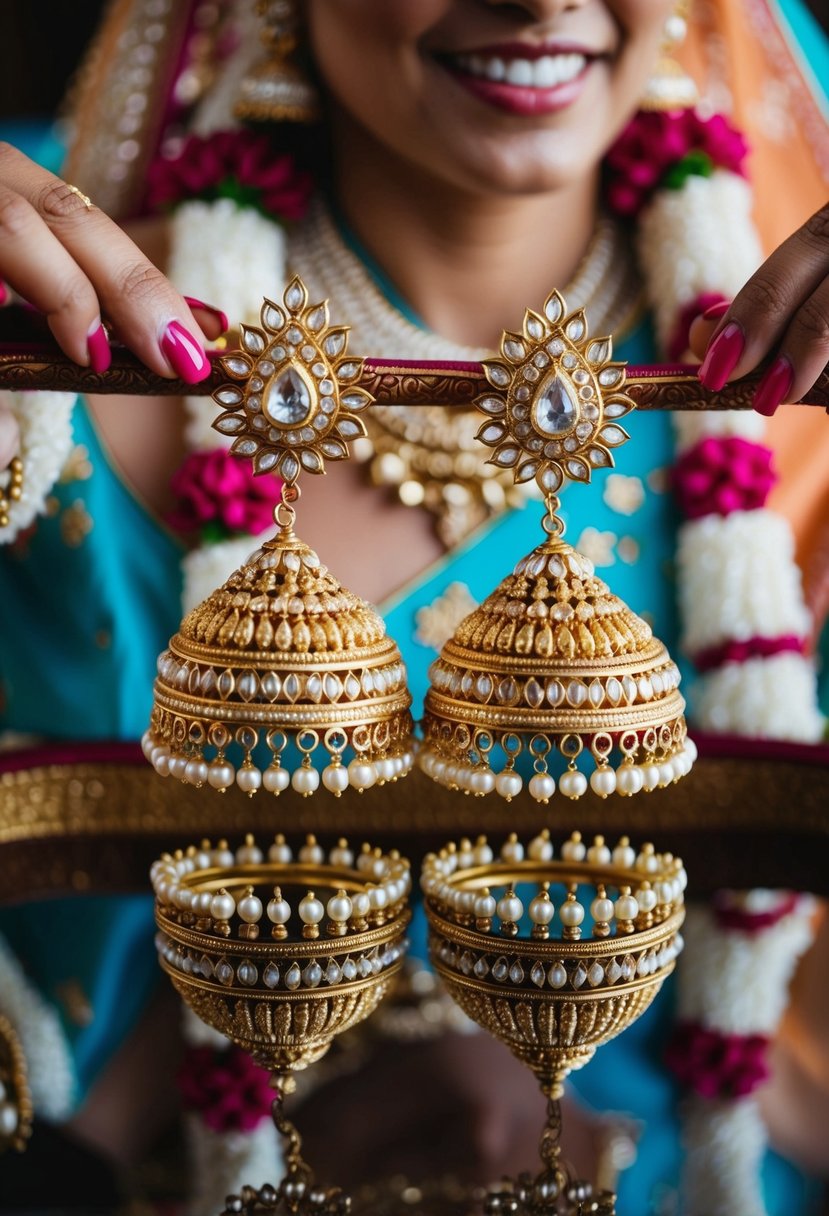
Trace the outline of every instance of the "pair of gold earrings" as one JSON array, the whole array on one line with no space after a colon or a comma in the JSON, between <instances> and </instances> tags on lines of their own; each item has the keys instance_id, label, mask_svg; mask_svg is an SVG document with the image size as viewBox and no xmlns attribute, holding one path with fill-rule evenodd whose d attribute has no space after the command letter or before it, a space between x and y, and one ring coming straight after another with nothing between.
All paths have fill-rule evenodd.
<instances>
[{"instance_id":1,"label":"pair of gold earrings","mask_svg":"<svg viewBox=\"0 0 829 1216\"><path fill-rule=\"evenodd\" d=\"M561 295L551 292L541 312L526 310L521 331L504 333L499 356L483 365L489 388L474 403L485 417L477 437L492 450L490 460L522 482L535 480L545 498L544 539L460 625L431 668L421 742L416 741L403 660L376 610L341 585L293 530L300 473L323 474L326 461L345 459L350 442L366 434L360 415L374 400L363 384L363 361L349 354L347 327L331 323L327 302L311 304L302 281L294 278L279 303L264 301L260 327L242 327L241 347L220 360L228 379L213 392L222 410L214 424L259 474L275 473L283 480L282 500L275 513L277 529L225 583L187 616L159 660L151 725L142 744L157 773L223 791L235 784L247 793L362 791L407 775L414 763L441 785L482 796L494 791L509 801L523 792L544 804L557 792L566 797L629 795L667 785L689 771L696 752L687 735L677 667L651 629L597 578L591 562L564 541L557 496L565 480L588 482L594 470L613 467L612 450L629 438L619 422L634 406L624 391L625 368L613 359L611 338L590 339L583 311L568 315Z\"/></svg>"}]
</instances>

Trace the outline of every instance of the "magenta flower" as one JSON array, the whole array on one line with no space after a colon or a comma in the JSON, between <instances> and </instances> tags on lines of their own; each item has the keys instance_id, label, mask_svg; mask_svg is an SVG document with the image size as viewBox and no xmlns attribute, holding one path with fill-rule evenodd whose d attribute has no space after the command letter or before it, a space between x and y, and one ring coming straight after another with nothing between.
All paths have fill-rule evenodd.
<instances>
[{"instance_id":1,"label":"magenta flower","mask_svg":"<svg viewBox=\"0 0 829 1216\"><path fill-rule=\"evenodd\" d=\"M218 1050L206 1046L188 1048L176 1077L185 1110L199 1113L207 1126L216 1132L251 1131L268 1118L275 1095L270 1085L270 1074L255 1064L248 1054L235 1046Z\"/></svg>"},{"instance_id":2,"label":"magenta flower","mask_svg":"<svg viewBox=\"0 0 829 1216\"><path fill-rule=\"evenodd\" d=\"M666 184L681 185L687 173L710 173L713 168L721 168L744 175L744 162L748 149L745 139L721 114L703 119L692 109L671 112L638 111L606 156L607 200L612 211L623 217L635 217L650 200L656 190Z\"/></svg>"},{"instance_id":3,"label":"magenta flower","mask_svg":"<svg viewBox=\"0 0 829 1216\"><path fill-rule=\"evenodd\" d=\"M193 199L212 200L227 196L242 205L256 206L270 216L287 221L300 220L306 211L312 185L310 175L298 169L291 155L275 153L270 136L241 128L231 131L219 131L205 138L194 135L188 137L178 153L170 157L160 157L151 165L148 173L147 206L152 210L168 208Z\"/></svg>"},{"instance_id":4,"label":"magenta flower","mask_svg":"<svg viewBox=\"0 0 829 1216\"><path fill-rule=\"evenodd\" d=\"M772 466L772 452L768 447L735 436L725 437L708 436L683 454L675 464L672 475L673 488L681 511L690 520L710 514L725 516L735 511L757 509L763 506L776 480L776 475Z\"/></svg>"},{"instance_id":5,"label":"magenta flower","mask_svg":"<svg viewBox=\"0 0 829 1216\"><path fill-rule=\"evenodd\" d=\"M207 533L207 539L221 540L236 534L259 534L273 522L273 511L281 497L281 484L275 477L256 477L248 463L223 448L190 453L171 479L171 487L177 499L177 505L167 518L171 526L184 533L200 532Z\"/></svg>"},{"instance_id":6,"label":"magenta flower","mask_svg":"<svg viewBox=\"0 0 829 1216\"><path fill-rule=\"evenodd\" d=\"M666 1052L666 1062L681 1084L705 1098L734 1100L751 1094L770 1075L766 1057L769 1039L762 1035L728 1035L707 1028L698 1023L679 1022Z\"/></svg>"}]
</instances>

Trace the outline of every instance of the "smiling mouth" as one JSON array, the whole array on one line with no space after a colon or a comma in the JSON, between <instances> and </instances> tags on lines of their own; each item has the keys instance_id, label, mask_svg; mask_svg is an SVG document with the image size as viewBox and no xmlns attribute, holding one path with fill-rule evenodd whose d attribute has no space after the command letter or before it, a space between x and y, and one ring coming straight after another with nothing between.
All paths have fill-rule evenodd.
<instances>
[{"instance_id":1,"label":"smiling mouth","mask_svg":"<svg viewBox=\"0 0 829 1216\"><path fill-rule=\"evenodd\" d=\"M550 90L569 83L578 78L587 67L589 60L584 53L572 51L540 55L532 58L483 54L463 54L447 57L445 61L451 70L476 79L523 89Z\"/></svg>"}]
</instances>

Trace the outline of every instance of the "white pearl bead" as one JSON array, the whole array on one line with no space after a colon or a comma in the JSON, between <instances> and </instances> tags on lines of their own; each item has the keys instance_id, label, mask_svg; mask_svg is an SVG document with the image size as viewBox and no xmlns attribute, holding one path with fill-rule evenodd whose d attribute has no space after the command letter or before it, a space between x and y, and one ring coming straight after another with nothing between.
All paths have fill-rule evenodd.
<instances>
[{"instance_id":1,"label":"white pearl bead","mask_svg":"<svg viewBox=\"0 0 829 1216\"><path fill-rule=\"evenodd\" d=\"M254 895L245 895L238 901L237 910L240 918L246 922L251 924L255 923L261 919L263 911L263 906L260 899Z\"/></svg>"},{"instance_id":2,"label":"white pearl bead","mask_svg":"<svg viewBox=\"0 0 829 1216\"><path fill-rule=\"evenodd\" d=\"M515 922L519 921L523 915L524 911L524 905L517 895L513 894L503 896L497 903L497 915L502 921Z\"/></svg>"},{"instance_id":3,"label":"white pearl bead","mask_svg":"<svg viewBox=\"0 0 829 1216\"><path fill-rule=\"evenodd\" d=\"M495 775L490 769L478 768L473 771L470 778L470 784L471 792L478 796L484 796L490 793L494 790L496 780Z\"/></svg>"},{"instance_id":4,"label":"white pearl bead","mask_svg":"<svg viewBox=\"0 0 829 1216\"><path fill-rule=\"evenodd\" d=\"M613 915L614 909L613 901L605 897L598 897L591 903L591 915L595 921L606 923L610 921Z\"/></svg>"},{"instance_id":5,"label":"white pearl bead","mask_svg":"<svg viewBox=\"0 0 829 1216\"><path fill-rule=\"evenodd\" d=\"M621 868L630 869L634 868L636 857L635 850L628 844L619 843L615 848L612 855L613 864Z\"/></svg>"},{"instance_id":6,"label":"white pearl bead","mask_svg":"<svg viewBox=\"0 0 829 1216\"><path fill-rule=\"evenodd\" d=\"M474 905L474 915L480 919L491 919L496 913L496 900L490 895L482 895L476 898Z\"/></svg>"},{"instance_id":7,"label":"white pearl bead","mask_svg":"<svg viewBox=\"0 0 829 1216\"><path fill-rule=\"evenodd\" d=\"M385 907L387 903L387 894L384 887L380 886L371 886L368 891L369 902L371 910L379 910Z\"/></svg>"},{"instance_id":8,"label":"white pearl bead","mask_svg":"<svg viewBox=\"0 0 829 1216\"><path fill-rule=\"evenodd\" d=\"M388 781L395 777L397 770L395 760L389 757L383 757L375 762L375 770L379 781Z\"/></svg>"},{"instance_id":9,"label":"white pearl bead","mask_svg":"<svg viewBox=\"0 0 829 1216\"><path fill-rule=\"evenodd\" d=\"M157 773L163 777L170 776L170 757L168 748L159 748L154 751L152 758L153 767Z\"/></svg>"},{"instance_id":10,"label":"white pearl bead","mask_svg":"<svg viewBox=\"0 0 829 1216\"><path fill-rule=\"evenodd\" d=\"M201 787L206 782L208 775L208 764L203 760L190 759L187 763L185 771L185 778L187 782L197 787Z\"/></svg>"},{"instance_id":11,"label":"white pearl bead","mask_svg":"<svg viewBox=\"0 0 829 1216\"><path fill-rule=\"evenodd\" d=\"M227 892L223 894L218 892L211 898L210 910L211 916L217 920L229 920L233 915L236 907L234 897Z\"/></svg>"},{"instance_id":12,"label":"white pearl bead","mask_svg":"<svg viewBox=\"0 0 829 1216\"><path fill-rule=\"evenodd\" d=\"M616 916L620 920L635 920L639 914L640 908L639 904L634 896L630 895L623 895L618 898L615 905Z\"/></svg>"},{"instance_id":13,"label":"white pearl bead","mask_svg":"<svg viewBox=\"0 0 829 1216\"><path fill-rule=\"evenodd\" d=\"M275 924L286 924L290 918L291 912L290 906L284 898L278 898L274 897L269 902L266 909L267 915L270 921Z\"/></svg>"},{"instance_id":14,"label":"white pearl bead","mask_svg":"<svg viewBox=\"0 0 829 1216\"><path fill-rule=\"evenodd\" d=\"M522 861L524 857L524 848L518 840L510 838L502 845L501 852L501 860L509 863Z\"/></svg>"},{"instance_id":15,"label":"white pearl bead","mask_svg":"<svg viewBox=\"0 0 829 1216\"><path fill-rule=\"evenodd\" d=\"M643 779L643 788L649 792L657 788L660 780L660 775L659 766L655 764L648 764L642 767Z\"/></svg>"},{"instance_id":16,"label":"white pearl bead","mask_svg":"<svg viewBox=\"0 0 829 1216\"><path fill-rule=\"evenodd\" d=\"M590 775L590 787L597 795L603 799L607 797L615 791L617 782L616 779L616 773L611 768L598 768Z\"/></svg>"},{"instance_id":17,"label":"white pearl bead","mask_svg":"<svg viewBox=\"0 0 829 1216\"><path fill-rule=\"evenodd\" d=\"M257 769L252 767L248 768L242 767L236 772L236 783L243 792L250 794L256 793L262 784L262 773Z\"/></svg>"},{"instance_id":18,"label":"white pearl bead","mask_svg":"<svg viewBox=\"0 0 829 1216\"><path fill-rule=\"evenodd\" d=\"M169 774L174 778L180 780L184 780L188 761L186 757L180 755L170 756L169 767Z\"/></svg>"},{"instance_id":19,"label":"white pearl bead","mask_svg":"<svg viewBox=\"0 0 829 1216\"><path fill-rule=\"evenodd\" d=\"M641 768L634 766L627 766L623 765L617 772L617 786L619 793L625 796L631 796L641 791L644 783L644 778Z\"/></svg>"},{"instance_id":20,"label":"white pearl bead","mask_svg":"<svg viewBox=\"0 0 829 1216\"><path fill-rule=\"evenodd\" d=\"M520 775L510 770L505 770L497 775L495 781L495 789L497 793L508 801L520 794L523 785L523 781Z\"/></svg>"},{"instance_id":21,"label":"white pearl bead","mask_svg":"<svg viewBox=\"0 0 829 1216\"><path fill-rule=\"evenodd\" d=\"M559 789L562 794L567 797L574 800L582 796L587 790L587 780L583 773L578 770L567 770L561 776L559 780Z\"/></svg>"},{"instance_id":22,"label":"white pearl bead","mask_svg":"<svg viewBox=\"0 0 829 1216\"><path fill-rule=\"evenodd\" d=\"M581 924L584 918L584 907L577 901L566 901L560 905L559 914L562 923L567 927L575 927Z\"/></svg>"},{"instance_id":23,"label":"white pearl bead","mask_svg":"<svg viewBox=\"0 0 829 1216\"><path fill-rule=\"evenodd\" d=\"M529 793L537 802L546 803L554 795L556 786L554 778L549 773L537 773L530 779L529 786Z\"/></svg>"},{"instance_id":24,"label":"white pearl bead","mask_svg":"<svg viewBox=\"0 0 829 1216\"><path fill-rule=\"evenodd\" d=\"M476 844L473 850L473 856L475 865L486 865L493 861L493 853L491 848L488 844L485 839L480 839Z\"/></svg>"},{"instance_id":25,"label":"white pearl bead","mask_svg":"<svg viewBox=\"0 0 829 1216\"><path fill-rule=\"evenodd\" d=\"M572 838L564 842L561 847L561 855L564 860L571 861L583 861L586 854L586 847L580 837L575 839Z\"/></svg>"},{"instance_id":26,"label":"white pearl bead","mask_svg":"<svg viewBox=\"0 0 829 1216\"><path fill-rule=\"evenodd\" d=\"M348 765L348 776L351 785L359 791L370 788L374 785L377 779L374 765L355 757Z\"/></svg>"},{"instance_id":27,"label":"white pearl bead","mask_svg":"<svg viewBox=\"0 0 829 1216\"><path fill-rule=\"evenodd\" d=\"M360 919L364 918L368 913L371 907L369 897L367 893L360 891L351 896L354 916Z\"/></svg>"},{"instance_id":28,"label":"white pearl bead","mask_svg":"<svg viewBox=\"0 0 829 1216\"><path fill-rule=\"evenodd\" d=\"M305 924L310 925L318 924L323 919L324 913L324 909L322 903L309 892L301 901L298 909L300 917Z\"/></svg>"},{"instance_id":29,"label":"white pearl bead","mask_svg":"<svg viewBox=\"0 0 829 1216\"><path fill-rule=\"evenodd\" d=\"M213 789L222 790L226 789L233 784L235 776L235 770L232 764L226 761L215 760L209 765L207 779L209 784Z\"/></svg>"},{"instance_id":30,"label":"white pearl bead","mask_svg":"<svg viewBox=\"0 0 829 1216\"><path fill-rule=\"evenodd\" d=\"M329 765L322 771L322 782L324 787L330 792L336 795L340 795L348 786L349 782L349 776L347 768L341 764Z\"/></svg>"},{"instance_id":31,"label":"white pearl bead","mask_svg":"<svg viewBox=\"0 0 829 1216\"><path fill-rule=\"evenodd\" d=\"M346 895L345 891L341 890L328 900L326 911L331 920L339 923L347 921L352 914L353 908L351 899Z\"/></svg>"},{"instance_id":32,"label":"white pearl bead","mask_svg":"<svg viewBox=\"0 0 829 1216\"><path fill-rule=\"evenodd\" d=\"M531 840L528 846L528 854L530 858L534 860L545 861L552 859L553 855L553 846L549 838L549 833L542 833Z\"/></svg>"},{"instance_id":33,"label":"white pearl bead","mask_svg":"<svg viewBox=\"0 0 829 1216\"><path fill-rule=\"evenodd\" d=\"M305 797L314 793L319 786L320 782L320 776L319 771L312 767L308 768L301 766L292 773L291 780L292 788Z\"/></svg>"},{"instance_id":34,"label":"white pearl bead","mask_svg":"<svg viewBox=\"0 0 829 1216\"><path fill-rule=\"evenodd\" d=\"M142 752L146 759L149 759L152 752L156 745L154 740L149 730L146 730L141 738L141 744ZM4 1095L0 1092L0 1101Z\"/></svg>"},{"instance_id":35,"label":"white pearl bead","mask_svg":"<svg viewBox=\"0 0 829 1216\"><path fill-rule=\"evenodd\" d=\"M263 784L266 791L274 794L278 794L288 787L290 783L290 774L288 770L280 766L270 766L262 773Z\"/></svg>"},{"instance_id":36,"label":"white pearl bead","mask_svg":"<svg viewBox=\"0 0 829 1216\"><path fill-rule=\"evenodd\" d=\"M673 764L671 760L665 760L659 764L659 785L666 786L672 783L675 778L675 774Z\"/></svg>"},{"instance_id":37,"label":"white pearl bead","mask_svg":"<svg viewBox=\"0 0 829 1216\"><path fill-rule=\"evenodd\" d=\"M542 893L533 898L529 906L529 915L535 924L546 926L551 922L554 916L555 910L554 906L547 893Z\"/></svg>"},{"instance_id":38,"label":"white pearl bead","mask_svg":"<svg viewBox=\"0 0 829 1216\"><path fill-rule=\"evenodd\" d=\"M236 852L236 863L243 865L256 865L261 863L263 859L263 855L261 850L255 843L252 837L248 837L243 845L238 848Z\"/></svg>"},{"instance_id":39,"label":"white pearl bead","mask_svg":"<svg viewBox=\"0 0 829 1216\"><path fill-rule=\"evenodd\" d=\"M596 842L587 849L587 858L590 863L596 865L609 865L612 857L609 849L604 843L603 839L600 840L597 838Z\"/></svg>"},{"instance_id":40,"label":"white pearl bead","mask_svg":"<svg viewBox=\"0 0 829 1216\"><path fill-rule=\"evenodd\" d=\"M16 1108L12 1103L3 1101L0 1105L0 1135L10 1138L16 1132L18 1125L18 1113Z\"/></svg>"},{"instance_id":41,"label":"white pearl bead","mask_svg":"<svg viewBox=\"0 0 829 1216\"><path fill-rule=\"evenodd\" d=\"M193 904L193 909L197 916L204 918L210 916L212 897L210 892L200 892L196 894Z\"/></svg>"},{"instance_id":42,"label":"white pearl bead","mask_svg":"<svg viewBox=\"0 0 829 1216\"><path fill-rule=\"evenodd\" d=\"M307 864L320 865L324 863L325 859L324 851L314 836L309 836L300 848L298 852L298 860L302 863Z\"/></svg>"}]
</instances>

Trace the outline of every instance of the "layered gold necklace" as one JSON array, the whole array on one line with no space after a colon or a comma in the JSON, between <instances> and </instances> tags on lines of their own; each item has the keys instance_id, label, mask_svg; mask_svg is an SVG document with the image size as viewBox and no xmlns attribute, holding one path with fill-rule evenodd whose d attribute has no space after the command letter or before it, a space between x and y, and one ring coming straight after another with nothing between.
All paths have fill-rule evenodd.
<instances>
[{"instance_id":1,"label":"layered gold necklace","mask_svg":"<svg viewBox=\"0 0 829 1216\"><path fill-rule=\"evenodd\" d=\"M511 472L483 464L475 437L481 421L473 408L374 405L366 420L368 439L359 453L374 485L391 487L404 505L423 507L434 515L437 533L447 549L456 546L476 527L507 507L523 505L535 485L513 485ZM479 361L493 352L460 345L419 327L388 301L367 268L343 238L324 203L317 199L303 224L288 239L288 262L292 272L300 273L315 298L330 298L351 321L354 349L369 350L385 357L436 360ZM623 334L641 312L642 290L629 241L615 222L603 217L586 253L565 293L572 307L588 310L593 332Z\"/></svg>"}]
</instances>

